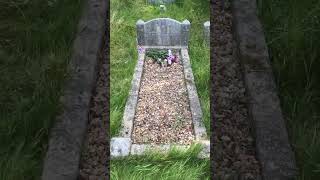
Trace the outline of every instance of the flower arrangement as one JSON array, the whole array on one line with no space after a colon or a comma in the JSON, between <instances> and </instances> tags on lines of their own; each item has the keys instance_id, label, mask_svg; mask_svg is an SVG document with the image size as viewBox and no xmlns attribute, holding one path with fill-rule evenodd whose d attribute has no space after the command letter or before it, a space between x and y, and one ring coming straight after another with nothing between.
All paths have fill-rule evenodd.
<instances>
[{"instance_id":1,"label":"flower arrangement","mask_svg":"<svg viewBox=\"0 0 320 180\"><path fill-rule=\"evenodd\" d=\"M160 67L165 67L169 66L173 63L178 63L178 57L177 55L173 55L172 51L170 49L168 50L158 50L152 49L147 51L146 56L150 57L151 58L156 62L162 66Z\"/></svg>"}]
</instances>

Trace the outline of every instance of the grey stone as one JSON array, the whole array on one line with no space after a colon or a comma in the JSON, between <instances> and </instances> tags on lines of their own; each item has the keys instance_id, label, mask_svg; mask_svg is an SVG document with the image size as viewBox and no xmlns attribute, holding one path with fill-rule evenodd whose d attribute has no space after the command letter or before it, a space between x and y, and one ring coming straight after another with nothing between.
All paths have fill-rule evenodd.
<instances>
[{"instance_id":1,"label":"grey stone","mask_svg":"<svg viewBox=\"0 0 320 180\"><path fill-rule=\"evenodd\" d=\"M173 3L176 1L174 0L149 0L147 1L151 4L164 4Z\"/></svg>"},{"instance_id":2,"label":"grey stone","mask_svg":"<svg viewBox=\"0 0 320 180\"><path fill-rule=\"evenodd\" d=\"M78 178L81 149L86 131L88 118L89 106L92 91L94 87L96 79L96 71L99 54L103 44L103 39L106 26L107 4L105 1L89 0L84 9L84 13L79 23L78 32L73 47L73 52L70 64L71 76L65 87L63 96L61 98L61 102L63 109L57 117L53 127L50 132L48 148L45 158L42 175L42 180L75 180Z\"/></svg>"},{"instance_id":3,"label":"grey stone","mask_svg":"<svg viewBox=\"0 0 320 180\"><path fill-rule=\"evenodd\" d=\"M130 138L116 137L115 137L111 139L110 146L110 152L111 158L127 156L130 154L131 144L132 143Z\"/></svg>"},{"instance_id":4,"label":"grey stone","mask_svg":"<svg viewBox=\"0 0 320 180\"><path fill-rule=\"evenodd\" d=\"M290 146L287 133L286 128L282 114L279 99L276 93L276 87L271 72L251 72L245 74L245 79L249 100L249 110L254 124L256 143L256 149L259 161L260 161L263 172L264 179L290 179L294 177L296 169L295 164L295 158Z\"/></svg>"},{"instance_id":5,"label":"grey stone","mask_svg":"<svg viewBox=\"0 0 320 180\"><path fill-rule=\"evenodd\" d=\"M204 38L206 42L206 43L210 45L210 21L206 21L204 24Z\"/></svg>"},{"instance_id":6,"label":"grey stone","mask_svg":"<svg viewBox=\"0 0 320 180\"><path fill-rule=\"evenodd\" d=\"M181 54L183 63L185 79L188 92L188 95L190 107L192 115L192 118L195 136L196 140L203 140L207 139L207 135L205 127L202 120L202 112L201 107L196 88L192 71L188 51L188 50L184 48L182 49L181 50Z\"/></svg>"},{"instance_id":7,"label":"grey stone","mask_svg":"<svg viewBox=\"0 0 320 180\"><path fill-rule=\"evenodd\" d=\"M210 158L210 141L208 140L204 140L200 141L201 146L202 144L202 149L198 155L198 157L202 159L206 158Z\"/></svg>"},{"instance_id":8,"label":"grey stone","mask_svg":"<svg viewBox=\"0 0 320 180\"><path fill-rule=\"evenodd\" d=\"M271 70L268 52L265 40L262 26L256 14L256 3L252 0L245 0L237 2L233 2L233 14L235 18L233 18L233 25L234 33L239 51L240 59L246 71L260 71Z\"/></svg>"},{"instance_id":9,"label":"grey stone","mask_svg":"<svg viewBox=\"0 0 320 180\"><path fill-rule=\"evenodd\" d=\"M135 69L135 70L131 84L131 88L128 99L127 100L124 112L122 123L122 127L120 132L120 136L123 137L131 138L132 131L134 118L137 103L138 99L138 95L140 87L141 77L142 77L145 54L146 53L140 53L138 59Z\"/></svg>"},{"instance_id":10,"label":"grey stone","mask_svg":"<svg viewBox=\"0 0 320 180\"><path fill-rule=\"evenodd\" d=\"M160 152L165 153L169 151L170 150L170 146L169 144L161 145L142 144L133 144L131 148L131 155L142 155L147 152L151 151L156 152Z\"/></svg>"},{"instance_id":11,"label":"grey stone","mask_svg":"<svg viewBox=\"0 0 320 180\"><path fill-rule=\"evenodd\" d=\"M261 165L261 172L263 180L281 180L296 179L297 171L294 154L289 143L286 127L282 114L279 99L277 95L277 89L274 80L271 66L262 26L256 14L256 1L252 0L239 0L232 3L234 33L237 43L238 53L244 72L245 83L247 94L249 101L249 111L254 129L256 145L257 157Z\"/></svg>"},{"instance_id":12,"label":"grey stone","mask_svg":"<svg viewBox=\"0 0 320 180\"><path fill-rule=\"evenodd\" d=\"M188 46L190 26L190 21L186 20L181 23L173 19L167 18L158 18L145 22L141 20L138 20L136 24L137 32L137 39L138 45L143 46Z\"/></svg>"},{"instance_id":13,"label":"grey stone","mask_svg":"<svg viewBox=\"0 0 320 180\"><path fill-rule=\"evenodd\" d=\"M160 145L142 144L132 144L131 149L131 155L142 155L146 153L146 152L150 152L167 153L173 148L178 149L176 150L186 151L187 149L191 147L187 145L182 145L166 144ZM199 143L202 145L202 149L198 155L198 157L202 159L211 157L210 156L210 141L206 140L204 141L200 141L196 142Z\"/></svg>"}]
</instances>

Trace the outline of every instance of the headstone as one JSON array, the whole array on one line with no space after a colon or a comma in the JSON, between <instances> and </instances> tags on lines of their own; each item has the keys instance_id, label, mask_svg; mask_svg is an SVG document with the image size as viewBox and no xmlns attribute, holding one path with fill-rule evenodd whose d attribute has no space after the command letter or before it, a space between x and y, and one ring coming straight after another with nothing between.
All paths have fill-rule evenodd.
<instances>
[{"instance_id":1,"label":"headstone","mask_svg":"<svg viewBox=\"0 0 320 180\"><path fill-rule=\"evenodd\" d=\"M204 24L204 38L208 45L209 43L210 45L210 21L206 21Z\"/></svg>"},{"instance_id":2,"label":"headstone","mask_svg":"<svg viewBox=\"0 0 320 180\"><path fill-rule=\"evenodd\" d=\"M138 45L143 46L184 46L184 47L188 46L190 26L190 22L188 20L184 20L181 24L180 22L173 19L167 18L158 18L145 22L141 20L138 20L136 24L137 30L137 37Z\"/></svg>"}]
</instances>

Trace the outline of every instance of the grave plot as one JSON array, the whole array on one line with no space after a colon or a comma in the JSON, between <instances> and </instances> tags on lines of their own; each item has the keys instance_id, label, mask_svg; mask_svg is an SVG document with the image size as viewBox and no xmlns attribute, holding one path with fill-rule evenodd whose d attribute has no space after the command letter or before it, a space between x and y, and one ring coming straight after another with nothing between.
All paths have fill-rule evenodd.
<instances>
[{"instance_id":1,"label":"grave plot","mask_svg":"<svg viewBox=\"0 0 320 180\"><path fill-rule=\"evenodd\" d=\"M174 58L173 62L160 62L148 56L145 59L143 72L138 99L137 107L134 120L134 124L132 137L133 143L138 144L146 143L157 144L164 144L173 143L190 145L194 138L192 123L192 116L189 103L187 90L185 85L183 67L182 62L179 62L180 52L176 52ZM153 50L154 53L166 53L168 50Z\"/></svg>"},{"instance_id":2,"label":"grave plot","mask_svg":"<svg viewBox=\"0 0 320 180\"><path fill-rule=\"evenodd\" d=\"M166 18L160 18L144 22L140 20L137 23L137 38L139 46L139 56L132 82L132 88L129 95L125 109L120 137L115 137L111 139L111 157L125 156L132 154L142 154L148 150L168 150L173 147L185 149L189 147L192 143L199 143L203 145L203 149L199 156L202 157L209 157L209 142L206 134L206 130L202 121L202 113L195 85L190 63L187 46L190 23L186 20L181 23L172 19Z\"/></svg>"}]
</instances>

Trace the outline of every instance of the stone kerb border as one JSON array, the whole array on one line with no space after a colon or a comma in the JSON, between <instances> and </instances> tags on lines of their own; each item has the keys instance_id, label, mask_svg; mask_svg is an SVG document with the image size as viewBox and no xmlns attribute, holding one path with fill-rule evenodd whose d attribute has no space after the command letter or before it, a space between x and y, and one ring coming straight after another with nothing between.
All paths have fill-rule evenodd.
<instances>
[{"instance_id":1,"label":"stone kerb border","mask_svg":"<svg viewBox=\"0 0 320 180\"><path fill-rule=\"evenodd\" d=\"M257 16L256 4L256 0L232 0L233 24L234 35L236 39L238 55L240 59L242 66L245 82L246 90L249 102L249 112L252 122L255 136L256 144L257 157L260 162L262 176L264 180L281 180L294 179L297 173L297 169L295 163L295 158L290 146L285 123L283 118L279 100L270 62L262 26Z\"/></svg>"},{"instance_id":2,"label":"stone kerb border","mask_svg":"<svg viewBox=\"0 0 320 180\"><path fill-rule=\"evenodd\" d=\"M132 81L131 88L124 112L122 124L122 128L120 132L120 137L115 137L111 139L111 158L132 155L140 155L149 150L156 151L166 152L170 150L170 148L175 147L182 150L188 148L189 146L167 144L163 145L139 144L132 144L131 138L134 120L135 111L136 109L138 96L143 69L144 61L145 57L145 53L140 53L138 59ZM207 138L206 130L204 125L202 121L202 112L196 89L193 76L189 57L187 48L183 48L180 53L181 54L184 70L185 79L186 83L192 116L195 138L195 143L201 144L203 148L199 155L199 158L209 158L210 154L210 142ZM160 49L168 48L164 47Z\"/></svg>"},{"instance_id":3,"label":"stone kerb border","mask_svg":"<svg viewBox=\"0 0 320 180\"><path fill-rule=\"evenodd\" d=\"M180 22L173 19L167 18L158 18L145 22L142 20L138 20L136 24L137 32L137 39L138 45L143 46L179 46L186 47L188 46L190 26L190 22L188 20L184 20L181 24Z\"/></svg>"},{"instance_id":4,"label":"stone kerb border","mask_svg":"<svg viewBox=\"0 0 320 180\"><path fill-rule=\"evenodd\" d=\"M134 117L137 104L138 100L138 97L140 86L143 70L145 55L145 53L139 53L138 61L136 65L133 77L131 84L131 89L129 93L129 96L127 100L124 112L122 124L122 128L120 132L120 136L123 137L127 138L131 138L133 125Z\"/></svg>"},{"instance_id":5,"label":"stone kerb border","mask_svg":"<svg viewBox=\"0 0 320 180\"><path fill-rule=\"evenodd\" d=\"M106 27L107 7L106 1L88 0L84 7L84 11L79 23L77 35L73 47L73 52L70 64L71 72L71 77L67 82L61 102L64 109L57 117L54 125L50 132L49 146L45 157L42 175L42 180L74 180L78 179L79 171L79 165L81 153L81 149L84 139L87 127L89 107L92 91L95 85L97 73L97 66L100 53L103 53L104 40Z\"/></svg>"}]
</instances>

